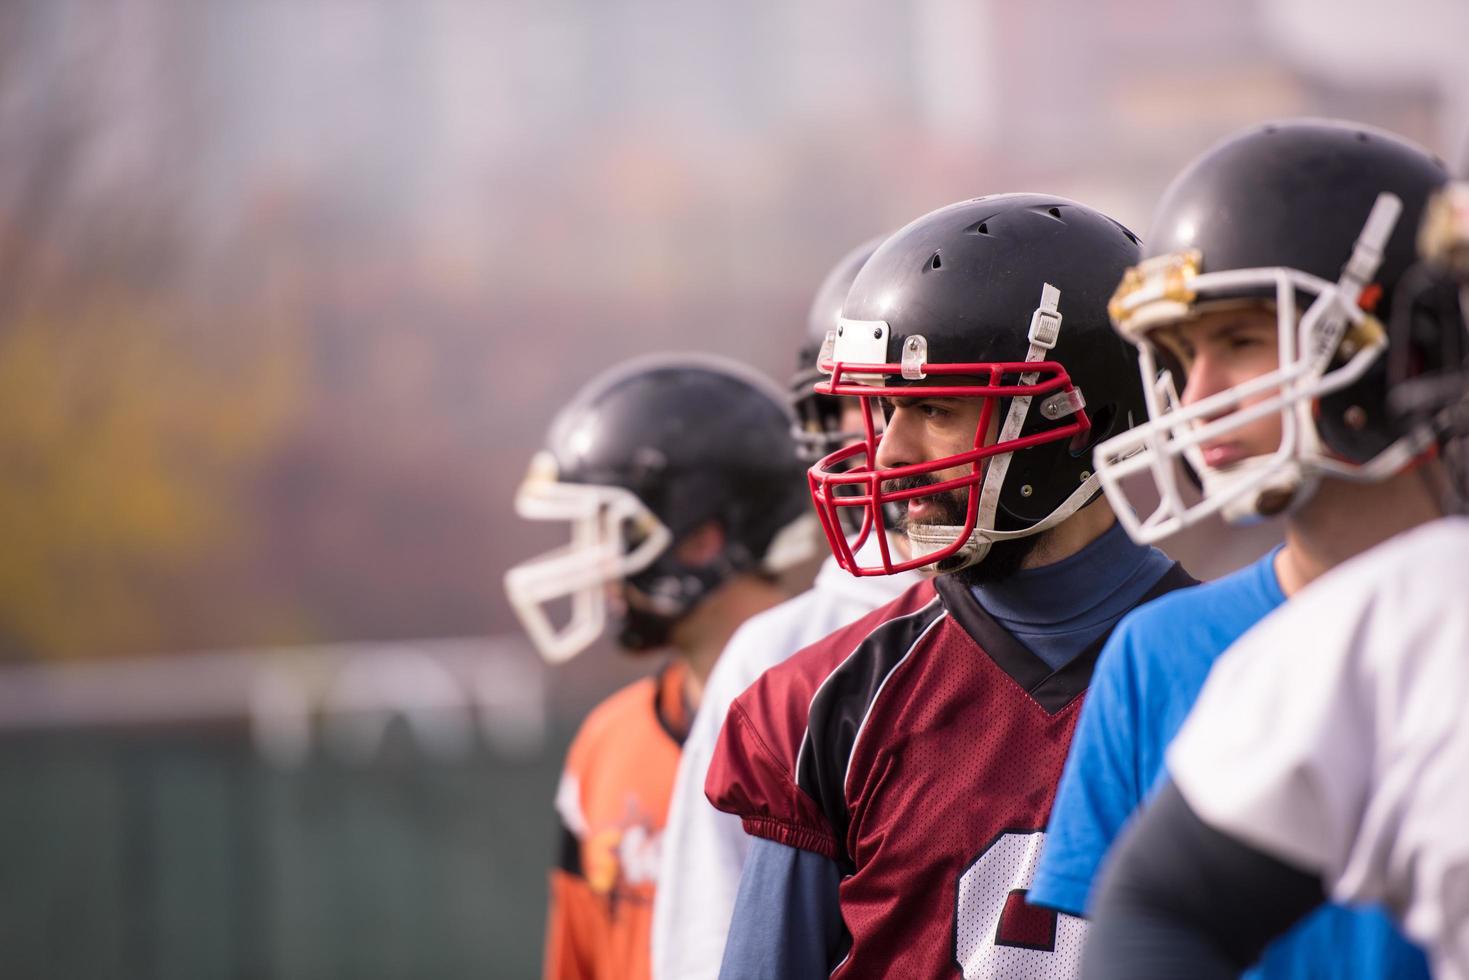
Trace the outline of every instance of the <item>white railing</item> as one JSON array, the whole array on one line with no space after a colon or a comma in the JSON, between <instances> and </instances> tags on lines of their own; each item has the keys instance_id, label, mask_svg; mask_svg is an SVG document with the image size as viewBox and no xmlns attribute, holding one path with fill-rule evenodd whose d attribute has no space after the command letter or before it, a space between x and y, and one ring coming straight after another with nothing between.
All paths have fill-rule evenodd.
<instances>
[{"instance_id":1,"label":"white railing","mask_svg":"<svg viewBox=\"0 0 1469 980\"><path fill-rule=\"evenodd\" d=\"M0 666L0 733L29 731L238 722L246 724L261 755L276 765L296 767L320 750L348 764L364 764L375 758L391 723L400 718L417 747L430 758L446 761L463 758L479 744L504 756L532 758L543 750L548 725L546 669L520 636L198 652L87 664Z\"/></svg>"}]
</instances>

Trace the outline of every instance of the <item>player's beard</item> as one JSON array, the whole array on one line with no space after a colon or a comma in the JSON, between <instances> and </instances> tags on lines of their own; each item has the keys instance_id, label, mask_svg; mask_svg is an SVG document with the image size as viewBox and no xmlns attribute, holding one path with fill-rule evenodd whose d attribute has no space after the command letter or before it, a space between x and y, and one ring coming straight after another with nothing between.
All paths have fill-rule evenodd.
<instances>
[{"instance_id":1,"label":"player's beard","mask_svg":"<svg viewBox=\"0 0 1469 980\"><path fill-rule=\"evenodd\" d=\"M955 570L952 566L953 559L941 559L934 567L941 574L953 574L960 582L971 587L1006 580L1018 571L1036 546L1038 534L1024 537L993 542L983 559ZM969 486L928 495L925 500L938 511L936 519L922 523L962 527L966 520ZM882 482L885 493L935 485L941 481L934 475L922 474ZM896 532L906 535L910 523L905 505L894 523Z\"/></svg>"}]
</instances>

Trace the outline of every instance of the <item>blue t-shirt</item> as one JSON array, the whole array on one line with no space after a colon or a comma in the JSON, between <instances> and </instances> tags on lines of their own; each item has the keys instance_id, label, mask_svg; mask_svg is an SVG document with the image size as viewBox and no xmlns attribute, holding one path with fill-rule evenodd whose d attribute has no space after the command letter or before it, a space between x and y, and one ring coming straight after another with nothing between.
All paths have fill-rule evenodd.
<instances>
[{"instance_id":1,"label":"blue t-shirt","mask_svg":"<svg viewBox=\"0 0 1469 980\"><path fill-rule=\"evenodd\" d=\"M1165 779L1165 751L1193 705L1215 660L1236 639L1285 600L1272 566L1279 548L1250 565L1214 582L1173 592L1132 612L1120 622L1101 653L1082 710L1048 826L1046 843L1027 901L1082 915L1103 857L1125 823ZM1270 946L1249 977L1428 977L1427 962L1421 951L1404 939L1381 908L1351 909L1325 905Z\"/></svg>"}]
</instances>

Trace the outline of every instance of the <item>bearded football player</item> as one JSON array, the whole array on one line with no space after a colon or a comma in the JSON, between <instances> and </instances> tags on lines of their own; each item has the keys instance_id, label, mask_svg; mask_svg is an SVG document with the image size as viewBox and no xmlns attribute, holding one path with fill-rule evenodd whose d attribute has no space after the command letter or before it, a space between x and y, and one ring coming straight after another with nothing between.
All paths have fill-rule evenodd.
<instances>
[{"instance_id":1,"label":"bearded football player","mask_svg":"<svg viewBox=\"0 0 1469 980\"><path fill-rule=\"evenodd\" d=\"M712 665L740 622L788 597L774 576L807 560L813 549L809 510L783 392L746 368L722 359L691 355L644 358L616 367L589 383L557 416L515 502L523 519L570 523L571 545L518 565L505 576L508 595L537 648L552 662L563 662L591 645L615 619L617 644L629 652L671 654L654 675L615 694L592 712L571 744L555 803L563 838L559 864L552 874L545 975L551 978L646 978L649 974L649 935L662 832L682 741Z\"/></svg>"},{"instance_id":2,"label":"bearded football player","mask_svg":"<svg viewBox=\"0 0 1469 980\"><path fill-rule=\"evenodd\" d=\"M1083 921L1030 908L1024 901L1056 784L1097 651L1119 617L1138 603L1193 581L1156 549L1133 544L1117 524L1091 470L1090 449L1104 437L1125 430L1144 410L1128 347L1111 331L1104 307L1118 276L1138 259L1137 239L1119 223L1081 204L1048 195L1015 194L965 201L921 217L886 240L858 274L822 358L826 393L859 398L864 406L863 437L812 467L812 493L837 562L858 577L929 568L939 574L766 672L730 709L706 782L707 796L755 837L743 874L720 975L739 978L1074 974ZM896 503L911 558L888 541L887 515ZM861 518L849 541L843 512Z\"/></svg>"},{"instance_id":3,"label":"bearded football player","mask_svg":"<svg viewBox=\"0 0 1469 980\"><path fill-rule=\"evenodd\" d=\"M1144 261L1121 281L1112 309L1118 331L1135 345L1149 403L1149 422L1097 448L1097 465L1121 518L1140 541L1154 541L1217 512L1236 523L1282 514L1285 544L1232 575L1160 601L1124 620L1103 652L1060 789L1032 901L1079 915L1084 909L1103 856L1124 825L1164 777L1164 755L1219 656L1245 631L1337 564L1438 516L1433 438L1423 426L1402 426L1387 409L1388 322L1399 316L1409 328L1399 344L1418 362L1428 353L1418 334L1436 322L1423 297L1398 297L1402 277L1416 263L1415 236L1425 203L1445 179L1444 167L1427 152L1387 132L1328 120L1295 120L1253 127L1209 149L1178 176L1159 203ZM1263 954L1261 976L1316 977L1331 962L1333 977L1426 977L1425 959L1379 908L1325 907ZM1145 517L1133 509L1127 476L1151 477L1161 503Z\"/></svg>"}]
</instances>

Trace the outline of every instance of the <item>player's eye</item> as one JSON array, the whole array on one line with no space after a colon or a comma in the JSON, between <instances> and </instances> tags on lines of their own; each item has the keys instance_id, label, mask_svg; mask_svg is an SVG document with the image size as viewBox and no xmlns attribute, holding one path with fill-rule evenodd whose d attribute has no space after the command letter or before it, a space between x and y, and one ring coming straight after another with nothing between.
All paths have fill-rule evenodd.
<instances>
[{"instance_id":1,"label":"player's eye","mask_svg":"<svg viewBox=\"0 0 1469 980\"><path fill-rule=\"evenodd\" d=\"M1265 339L1257 335L1246 333L1237 333L1231 335L1226 341L1227 349L1236 353L1241 353L1259 349L1265 345Z\"/></svg>"},{"instance_id":2,"label":"player's eye","mask_svg":"<svg viewBox=\"0 0 1469 980\"><path fill-rule=\"evenodd\" d=\"M924 417L931 420L939 421L947 418L952 414L946 407L930 402L921 402L917 407Z\"/></svg>"}]
</instances>

